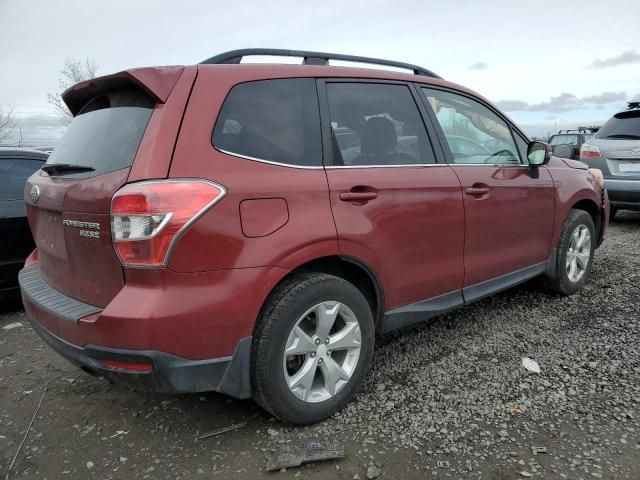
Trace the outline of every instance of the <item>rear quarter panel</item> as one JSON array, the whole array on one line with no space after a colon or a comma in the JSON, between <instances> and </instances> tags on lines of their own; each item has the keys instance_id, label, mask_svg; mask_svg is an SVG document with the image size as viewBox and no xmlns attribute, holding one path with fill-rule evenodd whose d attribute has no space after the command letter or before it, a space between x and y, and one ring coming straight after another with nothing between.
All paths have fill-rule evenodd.
<instances>
[{"instance_id":1,"label":"rear quarter panel","mask_svg":"<svg viewBox=\"0 0 640 480\"><path fill-rule=\"evenodd\" d=\"M338 253L336 230L330 206L327 178L323 168L296 168L265 163L237 157L217 151L212 145L211 137L218 113L230 89L240 82L262 79L260 75L250 76L238 69L205 69L199 71L185 114L169 174L170 178L205 178L223 185L227 190L227 195L191 227L179 240L171 256L169 267L177 272L187 272L269 266L277 266L291 269L311 259ZM256 237L247 236L243 230L240 213L243 200L282 199L286 202L287 222L268 234ZM265 71L262 78L272 78L274 74ZM265 214L269 214L270 208L265 208Z\"/></svg>"}]
</instances>

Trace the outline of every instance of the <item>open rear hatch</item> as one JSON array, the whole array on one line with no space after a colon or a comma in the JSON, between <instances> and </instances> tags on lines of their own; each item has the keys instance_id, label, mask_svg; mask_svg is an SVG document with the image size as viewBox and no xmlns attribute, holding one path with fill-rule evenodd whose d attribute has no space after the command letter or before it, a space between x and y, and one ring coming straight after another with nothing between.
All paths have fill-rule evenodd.
<instances>
[{"instance_id":1,"label":"open rear hatch","mask_svg":"<svg viewBox=\"0 0 640 480\"><path fill-rule=\"evenodd\" d=\"M148 126L152 118L162 114L162 106L182 72L183 67L169 67L164 69L147 69L125 72L79 84L66 92L63 97L75 118L42 169L30 177L25 187L25 196L29 221L38 252L38 264L42 278L54 289L80 301L104 308L124 285L123 269L113 247L110 228L110 210L112 197L127 181Z\"/></svg>"}]
</instances>

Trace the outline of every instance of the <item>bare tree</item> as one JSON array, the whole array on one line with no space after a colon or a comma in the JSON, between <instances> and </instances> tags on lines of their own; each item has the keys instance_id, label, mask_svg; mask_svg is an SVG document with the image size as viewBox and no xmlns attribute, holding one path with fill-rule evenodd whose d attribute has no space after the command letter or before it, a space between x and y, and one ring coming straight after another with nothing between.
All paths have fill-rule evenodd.
<instances>
[{"instance_id":1,"label":"bare tree","mask_svg":"<svg viewBox=\"0 0 640 480\"><path fill-rule=\"evenodd\" d=\"M47 96L48 102L54 107L56 114L65 125L71 123L73 117L63 100L60 94L68 88L80 82L94 78L98 69L98 64L93 60L86 57L83 61L69 56L65 61L58 80L59 92L54 94L48 93Z\"/></svg>"},{"instance_id":2,"label":"bare tree","mask_svg":"<svg viewBox=\"0 0 640 480\"><path fill-rule=\"evenodd\" d=\"M11 106L7 112L0 111L0 142L7 138L7 137L16 126L16 120L14 114L14 108Z\"/></svg>"}]
</instances>

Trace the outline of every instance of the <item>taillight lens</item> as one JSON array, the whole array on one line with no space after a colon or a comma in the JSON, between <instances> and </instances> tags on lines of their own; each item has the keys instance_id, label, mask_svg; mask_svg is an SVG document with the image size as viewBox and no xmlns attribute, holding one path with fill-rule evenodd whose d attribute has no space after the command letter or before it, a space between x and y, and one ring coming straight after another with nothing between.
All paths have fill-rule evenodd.
<instances>
[{"instance_id":1,"label":"taillight lens","mask_svg":"<svg viewBox=\"0 0 640 480\"><path fill-rule=\"evenodd\" d=\"M580 160L591 159L597 159L601 158L601 153L599 149L596 145L587 144L583 144L580 150Z\"/></svg>"},{"instance_id":2,"label":"taillight lens","mask_svg":"<svg viewBox=\"0 0 640 480\"><path fill-rule=\"evenodd\" d=\"M162 180L129 184L125 186L114 195L111 205L111 231L115 249L123 265L153 267L166 266L170 252L177 239L202 215L226 194L225 188L215 183L203 180Z\"/></svg>"}]
</instances>

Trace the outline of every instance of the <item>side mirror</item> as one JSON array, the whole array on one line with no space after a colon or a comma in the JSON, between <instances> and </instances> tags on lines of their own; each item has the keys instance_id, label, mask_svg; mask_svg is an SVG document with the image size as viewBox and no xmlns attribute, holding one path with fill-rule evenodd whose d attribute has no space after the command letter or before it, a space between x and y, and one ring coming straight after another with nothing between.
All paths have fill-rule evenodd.
<instances>
[{"instance_id":1,"label":"side mirror","mask_svg":"<svg viewBox=\"0 0 640 480\"><path fill-rule=\"evenodd\" d=\"M531 167L539 167L544 165L548 163L551 157L552 153L550 145L543 142L535 141L531 141L528 146L527 155L530 168Z\"/></svg>"}]
</instances>

